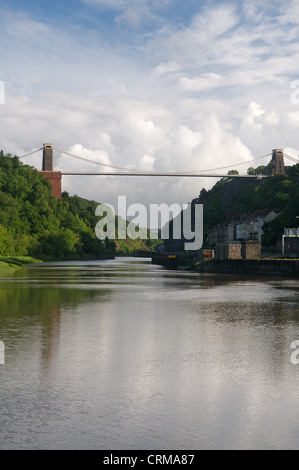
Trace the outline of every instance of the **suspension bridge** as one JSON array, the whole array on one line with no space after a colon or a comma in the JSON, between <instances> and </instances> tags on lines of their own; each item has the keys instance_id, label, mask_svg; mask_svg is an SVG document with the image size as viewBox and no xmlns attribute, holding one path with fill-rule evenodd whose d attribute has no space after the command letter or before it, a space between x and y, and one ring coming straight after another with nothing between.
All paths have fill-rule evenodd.
<instances>
[{"instance_id":1,"label":"suspension bridge","mask_svg":"<svg viewBox=\"0 0 299 470\"><path fill-rule=\"evenodd\" d=\"M281 150L273 150L273 152L253 159L217 168L185 171L150 171L110 165L96 160L92 160L57 148L50 144L44 144L44 146L18 158L23 159L39 152L43 151L43 171L54 171L54 165L53 152L54 150L63 155L86 162L90 164L97 165L108 169L111 171L102 171L98 172L92 171L60 171L61 175L86 176L147 176L170 177L200 177L221 178L229 176L231 178L266 178L270 175L231 174L223 173L220 171L231 169L235 169L240 166L252 164L272 156L272 160L279 157L281 155L283 161L283 156L294 162L299 164L299 160L286 154ZM282 174L284 171L284 161L283 164L280 168ZM278 174L278 165L275 169L275 173Z\"/></svg>"},{"instance_id":2,"label":"suspension bridge","mask_svg":"<svg viewBox=\"0 0 299 470\"><path fill-rule=\"evenodd\" d=\"M89 159L82 156L71 153L55 147L52 144L46 143L40 148L32 151L18 158L24 159L42 151L42 169L41 173L51 182L56 197L61 197L61 180L62 176L94 176L117 177L162 177L185 178L222 178L263 179L276 174L285 174L285 157L294 163L299 163L297 159L286 154L280 149L275 149L271 153L253 159L215 168L197 170L181 171L150 171L112 165L96 160ZM101 171L54 171L54 152L55 151L67 157L78 160L101 167ZM272 156L272 168L268 175L258 174L240 174L236 171L235 173L227 172L230 169L236 170L239 166L254 164Z\"/></svg>"}]
</instances>

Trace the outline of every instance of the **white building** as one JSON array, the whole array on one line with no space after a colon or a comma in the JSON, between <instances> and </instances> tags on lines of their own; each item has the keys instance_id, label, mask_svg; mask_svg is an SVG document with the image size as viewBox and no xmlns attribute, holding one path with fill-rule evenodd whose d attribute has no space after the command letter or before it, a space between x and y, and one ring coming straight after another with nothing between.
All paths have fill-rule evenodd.
<instances>
[{"instance_id":1,"label":"white building","mask_svg":"<svg viewBox=\"0 0 299 470\"><path fill-rule=\"evenodd\" d=\"M218 245L243 241L248 241L253 240L261 242L263 236L265 232L266 223L267 225L279 215L279 211L269 210L265 210L242 216L229 223L228 225L215 228L208 233L208 242L213 245Z\"/></svg>"},{"instance_id":2,"label":"white building","mask_svg":"<svg viewBox=\"0 0 299 470\"><path fill-rule=\"evenodd\" d=\"M256 212L240 219L240 220L236 222L236 226L234 230L235 241L244 241L253 240L261 242L265 231L266 224L268 224L280 214L276 211L264 211Z\"/></svg>"}]
</instances>

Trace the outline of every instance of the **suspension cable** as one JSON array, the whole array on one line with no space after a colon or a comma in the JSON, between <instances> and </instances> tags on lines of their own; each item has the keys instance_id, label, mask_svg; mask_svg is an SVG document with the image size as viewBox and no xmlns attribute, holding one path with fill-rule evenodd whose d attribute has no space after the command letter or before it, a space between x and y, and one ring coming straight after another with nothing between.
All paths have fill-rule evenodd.
<instances>
[{"instance_id":1,"label":"suspension cable","mask_svg":"<svg viewBox=\"0 0 299 470\"><path fill-rule=\"evenodd\" d=\"M29 156L39 152L39 151L43 150L43 147L42 147L38 149L28 153L20 157L17 158L22 159Z\"/></svg>"},{"instance_id":2,"label":"suspension cable","mask_svg":"<svg viewBox=\"0 0 299 470\"><path fill-rule=\"evenodd\" d=\"M94 164L126 172L134 173L132 172L147 174L151 175L157 173L153 171L135 169L130 169L122 167L107 164L93 160L78 156L69 152L64 151L60 149L53 147L53 149L62 154L64 154L74 158ZM256 158L251 160L218 168L199 170L192 170L184 172L175 172L171 171L159 172L160 175L164 173L176 175L177 174L181 175L186 174L193 174L213 171L217 171L243 165L246 164L269 157L272 154L268 154L261 157Z\"/></svg>"},{"instance_id":3,"label":"suspension cable","mask_svg":"<svg viewBox=\"0 0 299 470\"><path fill-rule=\"evenodd\" d=\"M290 160L297 163L298 164L299 164L299 160L294 157L288 155L284 153L284 156Z\"/></svg>"},{"instance_id":4,"label":"suspension cable","mask_svg":"<svg viewBox=\"0 0 299 470\"><path fill-rule=\"evenodd\" d=\"M62 154L64 154L73 158L88 162L94 164L107 167L110 168L124 171L128 171L133 172L138 171L140 170L133 170L126 168L115 166L103 163L93 160L88 159L62 150L57 148L53 147L53 149Z\"/></svg>"}]
</instances>

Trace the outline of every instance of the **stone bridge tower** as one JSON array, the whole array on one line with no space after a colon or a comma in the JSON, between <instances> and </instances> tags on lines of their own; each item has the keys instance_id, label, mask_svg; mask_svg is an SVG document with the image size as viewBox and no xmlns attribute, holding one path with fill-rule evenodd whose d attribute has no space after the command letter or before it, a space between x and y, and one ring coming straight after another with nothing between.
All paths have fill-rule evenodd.
<instances>
[{"instance_id":1,"label":"stone bridge tower","mask_svg":"<svg viewBox=\"0 0 299 470\"><path fill-rule=\"evenodd\" d=\"M43 152L42 169L39 173L43 175L45 179L46 179L51 183L52 187L52 194L58 199L62 199L61 184L62 174L58 171L54 171L53 145L49 143L45 143L44 146Z\"/></svg>"},{"instance_id":2,"label":"stone bridge tower","mask_svg":"<svg viewBox=\"0 0 299 470\"><path fill-rule=\"evenodd\" d=\"M284 157L283 150L281 149L274 149L272 153L272 176L277 175L284 175L286 174L285 170Z\"/></svg>"}]
</instances>

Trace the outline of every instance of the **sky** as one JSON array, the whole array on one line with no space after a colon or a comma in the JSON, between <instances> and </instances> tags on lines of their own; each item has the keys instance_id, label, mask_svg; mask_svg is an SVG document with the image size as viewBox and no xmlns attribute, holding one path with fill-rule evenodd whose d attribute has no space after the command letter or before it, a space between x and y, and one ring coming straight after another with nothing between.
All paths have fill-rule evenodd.
<instances>
[{"instance_id":1,"label":"sky","mask_svg":"<svg viewBox=\"0 0 299 470\"><path fill-rule=\"evenodd\" d=\"M2 0L0 6L0 81L5 85L5 104L0 104L0 147L7 153L23 155L47 142L53 143L55 147L83 157L118 166L142 170L175 171L201 170L232 165L270 154L273 148L281 148L297 159L299 154L299 100L294 99L294 84L299 78L299 0L281 1L165 0L92 0L36 1ZM63 176L63 191L112 205L117 209L117 196L127 196L128 204L188 203L198 195L203 187L209 189L216 179L193 179L86 177ZM102 168L55 152L55 169L65 171L98 171ZM25 162L41 170L41 153L25 158ZM238 170L244 174L252 164L245 164ZM256 165L269 162L269 157Z\"/></svg>"}]
</instances>

